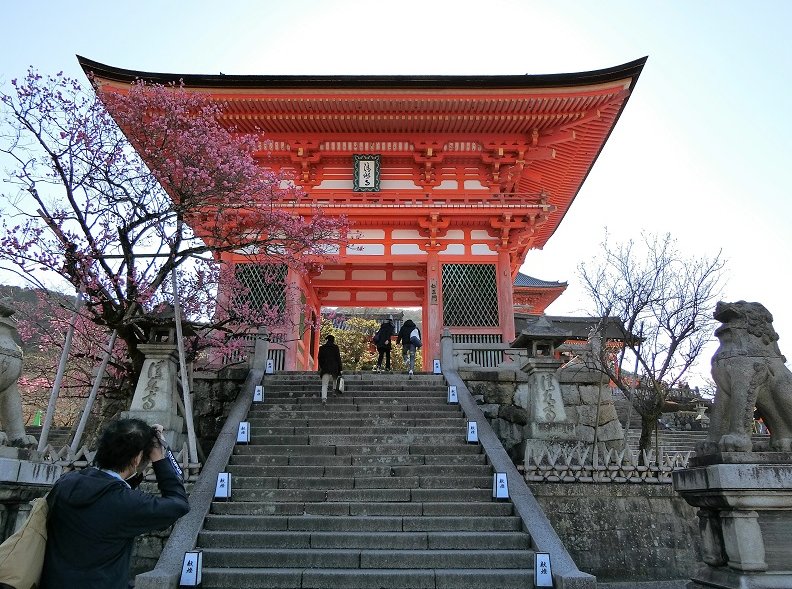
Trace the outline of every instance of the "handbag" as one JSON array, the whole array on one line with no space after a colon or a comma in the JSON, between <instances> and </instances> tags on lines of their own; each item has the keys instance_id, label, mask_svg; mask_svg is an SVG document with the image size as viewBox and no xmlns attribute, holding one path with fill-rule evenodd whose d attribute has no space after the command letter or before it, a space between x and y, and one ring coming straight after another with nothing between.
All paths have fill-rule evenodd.
<instances>
[{"instance_id":1,"label":"handbag","mask_svg":"<svg viewBox=\"0 0 792 589\"><path fill-rule=\"evenodd\" d=\"M345 390L345 381L343 377L339 376L337 380L336 388L339 393L343 393Z\"/></svg>"},{"instance_id":2,"label":"handbag","mask_svg":"<svg viewBox=\"0 0 792 589\"><path fill-rule=\"evenodd\" d=\"M19 530L5 540L0 546L0 582L16 589L32 589L38 586L42 572L47 538L47 519L49 510L46 497L36 499L32 502L33 506L27 520Z\"/></svg>"}]
</instances>

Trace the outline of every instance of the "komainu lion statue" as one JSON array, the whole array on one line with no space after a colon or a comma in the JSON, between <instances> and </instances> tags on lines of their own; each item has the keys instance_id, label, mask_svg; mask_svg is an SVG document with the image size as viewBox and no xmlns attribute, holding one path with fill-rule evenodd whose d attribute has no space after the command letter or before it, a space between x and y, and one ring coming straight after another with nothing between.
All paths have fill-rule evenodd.
<instances>
[{"instance_id":1,"label":"komainu lion statue","mask_svg":"<svg viewBox=\"0 0 792 589\"><path fill-rule=\"evenodd\" d=\"M0 445L9 444L13 446L25 447L37 444L35 437L26 434L24 424L21 399L17 385L17 381L21 375L23 358L22 351L15 341L16 327L11 315L15 312L6 298L0 301L0 418L5 431L0 433Z\"/></svg>"},{"instance_id":2,"label":"komainu lion statue","mask_svg":"<svg viewBox=\"0 0 792 589\"><path fill-rule=\"evenodd\" d=\"M718 302L714 318L723 324L714 331L721 344L712 359L712 375L717 387L714 400L707 442L698 452L748 452L752 450L751 436L755 406L771 432L770 447L776 451L792 452L792 373L785 365L786 358L781 354L777 341L779 337L772 326L773 317L761 303L740 301L733 303Z\"/></svg>"}]
</instances>

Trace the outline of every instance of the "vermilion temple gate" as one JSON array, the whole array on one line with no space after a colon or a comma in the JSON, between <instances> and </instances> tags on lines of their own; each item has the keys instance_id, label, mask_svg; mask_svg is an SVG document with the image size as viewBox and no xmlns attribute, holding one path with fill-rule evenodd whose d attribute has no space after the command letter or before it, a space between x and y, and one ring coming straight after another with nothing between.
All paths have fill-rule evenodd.
<instances>
[{"instance_id":1,"label":"vermilion temple gate","mask_svg":"<svg viewBox=\"0 0 792 589\"><path fill-rule=\"evenodd\" d=\"M553 297L543 299L542 292L561 294L563 283L514 285L528 250L543 247L561 222L620 115L643 67L644 59L604 70L571 74L502 76L254 76L163 74L123 70L81 58L81 66L101 83L121 88L138 78L164 83L182 79L187 90L205 93L222 106L225 121L239 131L261 135L273 141L267 166L292 171L305 196L282 204L300 216L318 205L327 213L348 216L354 233L350 246L315 276L289 272L285 282L299 289L317 316L323 306L422 307L425 363L439 357L440 334L445 326L455 335L508 343L514 339L514 305L540 314ZM284 369L313 368L318 333L309 330L284 337ZM298 326L303 304L291 303L287 311ZM240 263L243 258L230 255L227 261ZM253 271L250 286L256 291Z\"/></svg>"}]
</instances>

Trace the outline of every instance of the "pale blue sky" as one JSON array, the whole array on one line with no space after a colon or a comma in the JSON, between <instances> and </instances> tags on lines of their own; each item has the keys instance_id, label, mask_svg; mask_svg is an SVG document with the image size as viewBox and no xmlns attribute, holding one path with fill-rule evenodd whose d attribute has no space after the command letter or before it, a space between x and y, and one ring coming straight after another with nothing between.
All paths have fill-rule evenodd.
<instances>
[{"instance_id":1,"label":"pale blue sky","mask_svg":"<svg viewBox=\"0 0 792 589\"><path fill-rule=\"evenodd\" d=\"M117 67L161 72L251 74L529 74L573 72L610 67L649 55L647 65L620 121L573 206L544 251L530 253L523 272L545 279L570 281L570 289L548 311L553 314L582 313L587 306L577 286L576 265L596 253L605 225L618 238L637 236L642 229L675 234L686 252L712 254L721 248L729 262L729 280L724 299L760 300L773 312L782 350L792 355L792 308L789 304L792 207L787 172L791 168L792 114L788 100L792 78L792 1L669 1L414 1L208 1L170 2L139 0L135 2L9 3L4 5L0 55L0 84L22 75L30 64L47 74L60 70L81 78L75 53Z\"/></svg>"}]
</instances>

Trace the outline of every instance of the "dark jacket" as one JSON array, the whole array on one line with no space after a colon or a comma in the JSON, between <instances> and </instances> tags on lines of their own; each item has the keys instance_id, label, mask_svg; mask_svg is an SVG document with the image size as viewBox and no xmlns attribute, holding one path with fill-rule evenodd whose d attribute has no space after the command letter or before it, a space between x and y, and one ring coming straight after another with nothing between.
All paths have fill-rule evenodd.
<instances>
[{"instance_id":1,"label":"dark jacket","mask_svg":"<svg viewBox=\"0 0 792 589\"><path fill-rule=\"evenodd\" d=\"M49 512L46 551L40 589L126 589L129 583L130 561L134 540L137 535L167 528L189 511L186 490L166 458L152 464L162 497L158 497L142 491L130 489L125 483L109 474L95 468L89 468L64 475L56 483L48 496Z\"/></svg>"},{"instance_id":2,"label":"dark jacket","mask_svg":"<svg viewBox=\"0 0 792 589\"><path fill-rule=\"evenodd\" d=\"M410 335L413 330L417 327L412 320L408 319L404 323L399 331L396 342L398 346L400 342L405 351L409 350L411 345L410 339Z\"/></svg>"},{"instance_id":3,"label":"dark jacket","mask_svg":"<svg viewBox=\"0 0 792 589\"><path fill-rule=\"evenodd\" d=\"M375 337L376 339L376 345L378 350L386 350L390 348L390 340L396 330L392 322L387 321L382 323Z\"/></svg>"},{"instance_id":4,"label":"dark jacket","mask_svg":"<svg viewBox=\"0 0 792 589\"><path fill-rule=\"evenodd\" d=\"M321 376L327 373L337 377L342 371L342 364L339 347L334 343L327 342L319 347L318 356L319 371Z\"/></svg>"}]
</instances>

